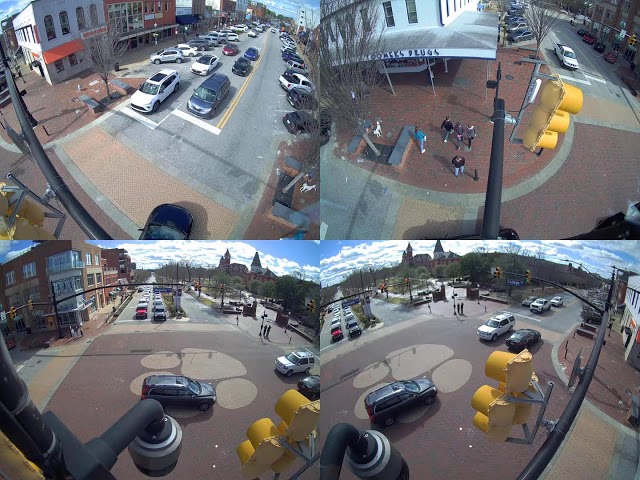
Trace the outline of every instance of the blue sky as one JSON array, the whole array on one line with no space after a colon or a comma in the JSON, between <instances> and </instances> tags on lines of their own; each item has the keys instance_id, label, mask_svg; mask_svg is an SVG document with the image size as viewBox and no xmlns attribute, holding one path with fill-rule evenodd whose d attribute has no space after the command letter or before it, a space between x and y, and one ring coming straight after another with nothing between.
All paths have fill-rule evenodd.
<instances>
[{"instance_id":1,"label":"blue sky","mask_svg":"<svg viewBox=\"0 0 640 480\"><path fill-rule=\"evenodd\" d=\"M462 255L474 251L480 246L485 246L490 251L500 251L509 243L517 243L531 255L541 253L546 260L556 262L563 259L571 259L575 264L582 263L589 271L608 277L611 273L611 265L640 273L640 241L523 241L515 242L493 241L443 240L442 244L445 251L449 251ZM402 254L409 242L404 241L322 241L320 247L321 282L324 286L340 282L350 272L363 268L397 265L401 260ZM433 254L436 241L411 241L414 255L421 253Z\"/></svg>"},{"instance_id":2,"label":"blue sky","mask_svg":"<svg viewBox=\"0 0 640 480\"><path fill-rule=\"evenodd\" d=\"M319 0L261 0L269 9L286 16L291 17L297 20L298 8L305 7L317 10L316 15L319 15ZM4 19L13 13L17 13L30 3L30 0L0 0L0 19ZM309 12L308 18L311 19Z\"/></svg>"},{"instance_id":3,"label":"blue sky","mask_svg":"<svg viewBox=\"0 0 640 480\"><path fill-rule=\"evenodd\" d=\"M104 248L123 248L127 250L133 261L137 263L138 268L153 268L169 260L185 260L204 265L208 264L217 266L222 255L229 249L232 262L250 265L256 252L259 253L262 267L267 267L279 276L296 271L303 271L307 280L318 281L319 275L319 241L175 241L114 241L88 241ZM34 244L29 241L2 241L0 245L0 260L4 263L7 259L7 255L11 257Z\"/></svg>"}]
</instances>

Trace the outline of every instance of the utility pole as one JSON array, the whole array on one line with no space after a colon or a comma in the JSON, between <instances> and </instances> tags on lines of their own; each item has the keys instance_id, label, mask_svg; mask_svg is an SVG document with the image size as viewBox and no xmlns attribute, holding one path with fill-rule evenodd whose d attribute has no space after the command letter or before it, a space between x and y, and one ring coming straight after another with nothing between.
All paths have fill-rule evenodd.
<instances>
[{"instance_id":1,"label":"utility pole","mask_svg":"<svg viewBox=\"0 0 640 480\"><path fill-rule=\"evenodd\" d=\"M50 281L52 296L52 298L54 309L56 321L58 328L59 339L60 339L64 338L64 334L62 331L62 327L60 323L58 308L54 287L54 285L53 281Z\"/></svg>"}]
</instances>

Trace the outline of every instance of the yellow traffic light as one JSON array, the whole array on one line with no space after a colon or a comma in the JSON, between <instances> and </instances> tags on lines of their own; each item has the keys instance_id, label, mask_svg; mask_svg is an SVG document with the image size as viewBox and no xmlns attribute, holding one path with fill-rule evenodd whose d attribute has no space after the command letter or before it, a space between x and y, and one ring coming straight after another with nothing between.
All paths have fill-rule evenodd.
<instances>
[{"instance_id":1,"label":"yellow traffic light","mask_svg":"<svg viewBox=\"0 0 640 480\"><path fill-rule=\"evenodd\" d=\"M636 34L633 34L630 39L629 43L631 46L635 46L637 42L637 38Z\"/></svg>"},{"instance_id":2,"label":"yellow traffic light","mask_svg":"<svg viewBox=\"0 0 640 480\"><path fill-rule=\"evenodd\" d=\"M551 149L556 147L559 133L566 133L570 124L570 113L576 114L581 110L583 103L583 93L579 88L562 82L556 74L556 80L548 80L542 88L540 95L541 101L532 114L531 122L523 136L523 145L533 152L537 148L547 148Z\"/></svg>"},{"instance_id":3,"label":"yellow traffic light","mask_svg":"<svg viewBox=\"0 0 640 480\"><path fill-rule=\"evenodd\" d=\"M248 478L256 478L270 468L272 464L282 457L286 449L277 441L280 433L272 421L267 418L262 418L251 425L246 432L248 439L242 443L236 449L242 465L241 470L242 475Z\"/></svg>"},{"instance_id":4,"label":"yellow traffic light","mask_svg":"<svg viewBox=\"0 0 640 480\"><path fill-rule=\"evenodd\" d=\"M533 374L532 355L527 349L517 354L501 351L495 351L489 357L485 365L485 375L488 377L505 384L507 393L521 393L528 389Z\"/></svg>"},{"instance_id":5,"label":"yellow traffic light","mask_svg":"<svg viewBox=\"0 0 640 480\"><path fill-rule=\"evenodd\" d=\"M16 317L17 313L17 309L16 311L15 307L11 307L11 309L9 311L10 318L13 320Z\"/></svg>"},{"instance_id":6,"label":"yellow traffic light","mask_svg":"<svg viewBox=\"0 0 640 480\"><path fill-rule=\"evenodd\" d=\"M22 201L21 205L16 214L15 221L12 226L7 225L7 221L14 212L15 205L9 205L11 199L15 194L15 192L3 192L0 195L0 216L4 218L4 222L0 221L0 240L21 240L25 239L36 240L55 240L54 235L44 229L43 226L45 215L44 208L36 202L26 198ZM0 182L0 191L6 184Z\"/></svg>"},{"instance_id":7,"label":"yellow traffic light","mask_svg":"<svg viewBox=\"0 0 640 480\"><path fill-rule=\"evenodd\" d=\"M33 310L33 301L30 299L28 302L28 304L29 310Z\"/></svg>"},{"instance_id":8,"label":"yellow traffic light","mask_svg":"<svg viewBox=\"0 0 640 480\"><path fill-rule=\"evenodd\" d=\"M531 277L532 277L530 269L529 271L528 269L525 273L526 278L526 282L529 283L531 282Z\"/></svg>"},{"instance_id":9,"label":"yellow traffic light","mask_svg":"<svg viewBox=\"0 0 640 480\"><path fill-rule=\"evenodd\" d=\"M319 401L311 402L306 397L296 390L292 389L286 392L280 397L275 406L275 412L281 417L283 421L278 428L284 436L293 441L303 441L316 429L320 414L320 405Z\"/></svg>"},{"instance_id":10,"label":"yellow traffic light","mask_svg":"<svg viewBox=\"0 0 640 480\"><path fill-rule=\"evenodd\" d=\"M516 405L505 401L502 397L505 396L503 392L487 385L483 385L473 394L471 405L477 412L473 420L473 425L486 433L491 441L502 442L509 436L512 425L512 420L515 414L516 409Z\"/></svg>"},{"instance_id":11,"label":"yellow traffic light","mask_svg":"<svg viewBox=\"0 0 640 480\"><path fill-rule=\"evenodd\" d=\"M494 277L498 279L502 277L502 271L501 267L496 267L494 273Z\"/></svg>"}]
</instances>

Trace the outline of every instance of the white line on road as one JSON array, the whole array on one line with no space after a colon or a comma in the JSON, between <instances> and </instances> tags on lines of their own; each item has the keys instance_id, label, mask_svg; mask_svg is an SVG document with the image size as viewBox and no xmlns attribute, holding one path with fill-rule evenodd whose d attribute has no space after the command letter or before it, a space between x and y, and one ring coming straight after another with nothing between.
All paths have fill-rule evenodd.
<instances>
[{"instance_id":1,"label":"white line on road","mask_svg":"<svg viewBox=\"0 0 640 480\"><path fill-rule=\"evenodd\" d=\"M584 84L589 85L591 85L591 83L587 80L576 79L576 78L568 76L563 75L559 75L560 77L561 78L569 81L573 81Z\"/></svg>"},{"instance_id":2,"label":"white line on road","mask_svg":"<svg viewBox=\"0 0 640 480\"><path fill-rule=\"evenodd\" d=\"M177 116L196 125L217 135L221 133L220 129L204 121L194 117L187 113L180 110L174 110L172 113Z\"/></svg>"},{"instance_id":3,"label":"white line on road","mask_svg":"<svg viewBox=\"0 0 640 480\"><path fill-rule=\"evenodd\" d=\"M606 84L607 82L607 81L601 78L595 77L588 75L584 74L584 76L588 79L602 83Z\"/></svg>"},{"instance_id":4,"label":"white line on road","mask_svg":"<svg viewBox=\"0 0 640 480\"><path fill-rule=\"evenodd\" d=\"M522 314L514 313L513 314L513 315L522 317L529 320L535 321L539 323L541 323L542 320L537 318L527 316Z\"/></svg>"},{"instance_id":5,"label":"white line on road","mask_svg":"<svg viewBox=\"0 0 640 480\"><path fill-rule=\"evenodd\" d=\"M124 113L134 119L151 129L157 128L158 124L152 121L143 115L133 110L128 107L123 107L120 111Z\"/></svg>"},{"instance_id":6,"label":"white line on road","mask_svg":"<svg viewBox=\"0 0 640 480\"><path fill-rule=\"evenodd\" d=\"M16 368L17 373L18 372L23 368L24 368L24 364L22 364L20 365Z\"/></svg>"}]
</instances>

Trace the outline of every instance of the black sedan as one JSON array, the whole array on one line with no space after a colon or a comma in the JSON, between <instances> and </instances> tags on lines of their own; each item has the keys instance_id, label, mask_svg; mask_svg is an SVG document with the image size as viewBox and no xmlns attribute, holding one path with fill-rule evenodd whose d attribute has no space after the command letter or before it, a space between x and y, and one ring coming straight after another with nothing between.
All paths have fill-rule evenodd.
<instances>
[{"instance_id":1,"label":"black sedan","mask_svg":"<svg viewBox=\"0 0 640 480\"><path fill-rule=\"evenodd\" d=\"M541 332L531 329L521 329L512 334L506 341L506 344L509 349L514 351L519 352L525 349L538 342L541 338Z\"/></svg>"},{"instance_id":2,"label":"black sedan","mask_svg":"<svg viewBox=\"0 0 640 480\"><path fill-rule=\"evenodd\" d=\"M308 92L305 90L294 87L287 92L286 96L287 100L292 106L298 110L310 110L316 108L317 103L312 93Z\"/></svg>"},{"instance_id":3,"label":"black sedan","mask_svg":"<svg viewBox=\"0 0 640 480\"><path fill-rule=\"evenodd\" d=\"M606 49L606 46L601 42L599 42L594 45L594 50L595 50L600 53L604 53Z\"/></svg>"},{"instance_id":4,"label":"black sedan","mask_svg":"<svg viewBox=\"0 0 640 480\"><path fill-rule=\"evenodd\" d=\"M283 123L289 132L294 134L311 132L318 129L318 124L312 113L301 111L294 111L286 114L283 118Z\"/></svg>"},{"instance_id":5,"label":"black sedan","mask_svg":"<svg viewBox=\"0 0 640 480\"><path fill-rule=\"evenodd\" d=\"M314 375L303 379L298 382L298 391L310 400L314 401L320 398L320 376Z\"/></svg>"},{"instance_id":6,"label":"black sedan","mask_svg":"<svg viewBox=\"0 0 640 480\"><path fill-rule=\"evenodd\" d=\"M252 68L251 61L243 57L237 59L232 68L232 73L242 76L246 76Z\"/></svg>"},{"instance_id":7,"label":"black sedan","mask_svg":"<svg viewBox=\"0 0 640 480\"><path fill-rule=\"evenodd\" d=\"M182 207L171 204L162 204L155 208L151 213L141 234L140 240L184 240L189 239L193 224L193 216L189 211Z\"/></svg>"}]
</instances>

